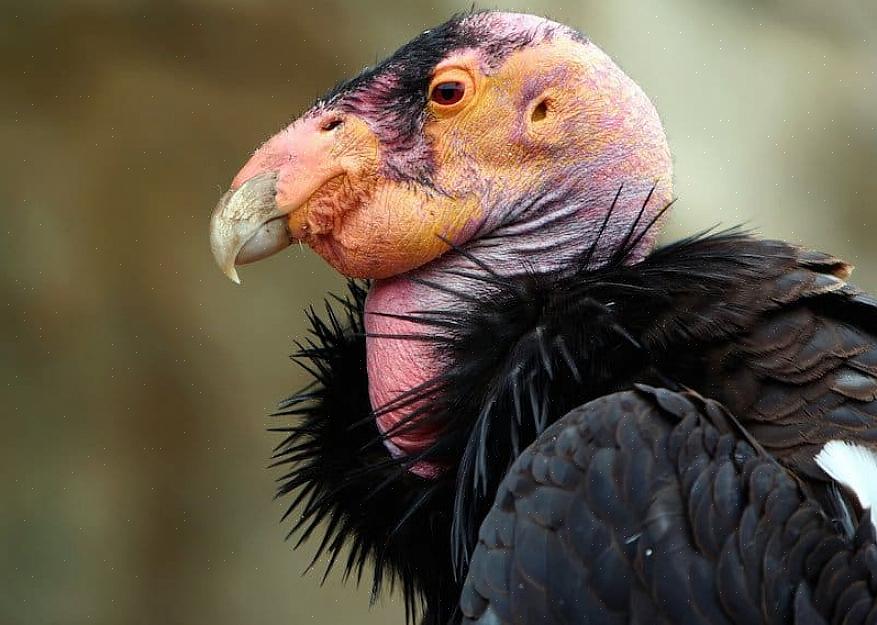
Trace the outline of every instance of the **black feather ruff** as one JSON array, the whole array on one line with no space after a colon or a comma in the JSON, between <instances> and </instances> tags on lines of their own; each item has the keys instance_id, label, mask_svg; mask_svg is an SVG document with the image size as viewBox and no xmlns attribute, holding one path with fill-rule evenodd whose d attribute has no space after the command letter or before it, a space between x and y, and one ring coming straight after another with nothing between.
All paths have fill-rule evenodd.
<instances>
[{"instance_id":1,"label":"black feather ruff","mask_svg":"<svg viewBox=\"0 0 877 625\"><path fill-rule=\"evenodd\" d=\"M758 241L738 232L693 237L661 249L636 265L627 266L621 253L600 270L589 269L594 249L584 250L576 270L562 275L531 275L510 280L481 265L478 276L490 286L490 297L468 296L458 310L422 311L405 317L424 326L423 336L430 336L448 366L435 382L408 395L407 402L430 398L413 418L439 425L442 433L432 447L415 458L393 459L384 447L368 397L363 320L366 285L350 282L348 296L326 307L325 319L310 311L311 337L294 358L316 378L313 384L282 403L278 415L296 416L295 424L277 429L288 435L276 450L276 464L291 467L280 479L278 495L293 497L287 515L296 519L291 533L300 545L322 524L325 529L314 559L328 556L327 574L348 547L341 563L345 575L360 578L368 561L374 563L373 595L387 585L401 584L410 621L425 607L423 623L442 624L452 618L479 526L511 461L547 427L571 409L597 397L644 382L670 388L683 384L699 390L704 373L700 356L705 345L733 335L746 311L725 305L716 316L702 306L741 300L739 293L757 291L768 259L793 257L795 249L784 244ZM404 464L425 459L451 468L433 481L409 473ZM628 243L635 246L642 234L632 233Z\"/></svg>"},{"instance_id":2,"label":"black feather ruff","mask_svg":"<svg viewBox=\"0 0 877 625\"><path fill-rule=\"evenodd\" d=\"M442 599L453 594L433 572L451 567L447 543L422 539L424 535L439 535L449 523L450 510L448 506L424 505L443 499L450 501L450 484L444 481L434 483L415 476L390 457L380 440L368 398L363 321L365 286L351 280L347 298L333 297L335 308L327 300L325 320L312 309L308 312L312 336L299 347L293 359L315 377L313 383L282 402L274 416L295 416L297 422L287 427L272 428L287 435L276 449L274 466L290 467L288 472L278 478L278 497L293 496L284 518L295 519L287 537L296 537L296 548L311 536L321 523L326 526L310 566L328 555L324 578L336 564L346 546L348 550L340 564L345 578L353 576L359 581L368 562L373 565L372 596L375 600L385 586L401 585L409 621L413 619L423 602L447 612Z\"/></svg>"}]
</instances>

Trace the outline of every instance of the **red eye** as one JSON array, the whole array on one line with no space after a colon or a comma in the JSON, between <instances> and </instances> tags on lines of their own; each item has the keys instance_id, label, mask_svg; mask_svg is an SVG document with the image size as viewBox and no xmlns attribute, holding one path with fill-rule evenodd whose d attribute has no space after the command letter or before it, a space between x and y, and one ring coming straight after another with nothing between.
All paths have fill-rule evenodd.
<instances>
[{"instance_id":1,"label":"red eye","mask_svg":"<svg viewBox=\"0 0 877 625\"><path fill-rule=\"evenodd\" d=\"M465 93L465 86L462 82L453 81L449 82L443 82L434 86L430 95L432 101L441 105L451 105L460 101L463 97Z\"/></svg>"}]
</instances>

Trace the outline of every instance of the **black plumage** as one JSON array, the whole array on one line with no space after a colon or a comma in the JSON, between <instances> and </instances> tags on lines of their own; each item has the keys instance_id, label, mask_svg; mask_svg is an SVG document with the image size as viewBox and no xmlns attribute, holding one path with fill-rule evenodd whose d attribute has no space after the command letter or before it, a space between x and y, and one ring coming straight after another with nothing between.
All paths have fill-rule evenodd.
<instances>
[{"instance_id":1,"label":"black plumage","mask_svg":"<svg viewBox=\"0 0 877 625\"><path fill-rule=\"evenodd\" d=\"M414 316L434 343L447 364L440 378L406 398L430 397L429 405L415 415L441 426L437 443L417 458L393 459L385 449L368 401L363 326L364 288L353 283L340 320L330 309L326 322L312 312L313 337L297 356L316 378L314 385L284 402L279 413L297 415L277 453L277 463L293 465L281 479L280 495L296 493L289 509L300 515L295 528L304 540L324 521L327 530L316 555L329 554L331 566L346 540L352 545L344 570L358 575L367 560L375 560L374 592L386 581L401 583L411 615L423 603L425 624L462 618L456 606L466 573L471 575L462 606L469 617L497 598L490 592L471 594L482 583L494 591L507 563L484 546L503 543L502 511L520 476L514 472L499 486L521 451L536 441L515 466L537 458L551 479L588 489L585 500L562 495L519 500L545 526L570 523L569 511L604 515L591 538L623 542L648 530L643 509L657 491L636 489L654 479L679 495L665 501L667 518L682 513L690 530L667 534L656 548L682 550L659 566L656 558L637 567L630 556L642 541L573 561L552 550L551 565L571 570L598 561L608 577L587 577L581 598L608 622L647 622L658 599L679 605L657 605L670 622L687 622L688 609L710 623L759 613L766 622L843 622L844 614L865 614L859 602L872 599L874 584L859 573L869 568L874 536L862 530L852 543L825 518L830 498L813 457L825 441L836 438L871 443L877 431L877 303L845 282L851 269L843 261L782 243L731 233L690 239L662 248L637 265L625 265L623 250L602 269L590 269L587 249L574 271L507 280L483 267L479 275L491 284L489 298L472 294L461 310L425 311ZM608 395L598 416L592 406L567 420L582 420L582 454L594 454L587 485L570 465L547 457L555 431L547 428L574 408ZM550 545L537 535L519 554L536 575ZM646 452L616 465L612 448L655 450L665 439L661 467L646 462ZM421 479L403 465L425 458L450 468L436 480ZM725 405L727 413L708 402L681 415L671 402L692 403L678 395L688 389ZM821 538L814 555L795 552L796 533L818 531ZM723 558L727 533L737 535L739 563ZM537 584L527 604L537 611L548 589ZM623 418L617 401L639 409L640 421ZM638 383L664 389L647 394L629 394ZM840 602L841 585L851 579L854 594ZM501 495L487 525L482 524L498 490ZM746 588L739 593L716 581L722 578ZM715 600L716 584L734 597ZM618 441L599 442L609 427ZM579 622L556 614L545 622ZM643 588L624 582L636 573ZM481 525L481 545L469 566ZM619 505L621 495L630 499L630 509ZM701 446L679 443L682 434ZM649 409L660 417L646 425Z\"/></svg>"},{"instance_id":2,"label":"black plumage","mask_svg":"<svg viewBox=\"0 0 877 625\"><path fill-rule=\"evenodd\" d=\"M515 461L498 492L495 505L484 521L461 599L464 623L502 624L521 623L684 623L688 624L781 623L814 624L874 622L877 617L874 591L877 586L877 552L873 525L866 519L852 536L844 536L799 483L770 456L753 448L734 431L721 433L712 423L729 421L720 405L693 395L642 387L601 398L569 413L547 431Z\"/></svg>"}]
</instances>

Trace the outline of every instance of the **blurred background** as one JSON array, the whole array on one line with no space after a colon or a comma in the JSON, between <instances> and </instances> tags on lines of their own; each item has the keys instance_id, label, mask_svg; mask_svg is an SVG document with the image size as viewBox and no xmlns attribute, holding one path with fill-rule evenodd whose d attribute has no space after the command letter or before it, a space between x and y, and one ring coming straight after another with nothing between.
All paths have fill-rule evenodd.
<instances>
[{"instance_id":1,"label":"blurred background","mask_svg":"<svg viewBox=\"0 0 877 625\"><path fill-rule=\"evenodd\" d=\"M76 624L402 623L400 604L389 596L368 612L368 590L342 587L335 576L321 589L318 574L301 577L311 550L293 553L278 522L283 505L272 501L274 474L264 468L276 437L265 430L269 410L305 379L285 357L303 331L302 309L341 283L313 254L297 248L243 271L244 285L236 288L214 267L207 243L207 216L251 150L302 111L319 92L391 52L413 35L470 6L470 0L404 4L393 0L299 2L258 0L3 1L0 5L0 337L0 408L4 431L0 467L0 624ZM857 283L877 291L877 5L873 0L781 0L551 1L481 5L542 13L583 30L646 89L663 115L675 155L678 205L668 238L712 225L746 223L765 233L833 252L858 264Z\"/></svg>"}]
</instances>

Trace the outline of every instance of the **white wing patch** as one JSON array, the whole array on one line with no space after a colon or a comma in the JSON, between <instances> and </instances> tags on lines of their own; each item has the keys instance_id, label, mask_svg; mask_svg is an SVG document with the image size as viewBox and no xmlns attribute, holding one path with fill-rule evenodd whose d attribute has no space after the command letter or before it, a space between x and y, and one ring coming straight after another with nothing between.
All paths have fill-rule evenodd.
<instances>
[{"instance_id":1,"label":"white wing patch","mask_svg":"<svg viewBox=\"0 0 877 625\"><path fill-rule=\"evenodd\" d=\"M863 446L838 440L834 440L826 443L815 459L819 467L834 480L850 490L857 498L863 509L869 510L872 524L877 532L877 452Z\"/></svg>"}]
</instances>

